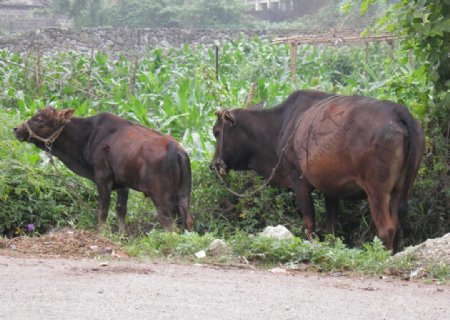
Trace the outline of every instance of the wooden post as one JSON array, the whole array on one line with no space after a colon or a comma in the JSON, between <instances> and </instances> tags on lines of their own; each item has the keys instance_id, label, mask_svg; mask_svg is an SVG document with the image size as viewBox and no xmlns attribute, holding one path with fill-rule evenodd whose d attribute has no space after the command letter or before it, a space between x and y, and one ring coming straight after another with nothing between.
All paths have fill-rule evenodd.
<instances>
[{"instance_id":1,"label":"wooden post","mask_svg":"<svg viewBox=\"0 0 450 320\"><path fill-rule=\"evenodd\" d=\"M295 84L297 81L297 57L297 49L298 47L296 43L292 42L290 44L290 69L292 82Z\"/></svg>"},{"instance_id":2,"label":"wooden post","mask_svg":"<svg viewBox=\"0 0 450 320\"><path fill-rule=\"evenodd\" d=\"M410 50L409 53L409 61L412 67L415 68L415 58L413 50Z\"/></svg>"},{"instance_id":3,"label":"wooden post","mask_svg":"<svg viewBox=\"0 0 450 320\"><path fill-rule=\"evenodd\" d=\"M133 95L134 93L135 85L136 81L137 65L137 58L134 54L131 67L130 82L130 90Z\"/></svg>"},{"instance_id":4,"label":"wooden post","mask_svg":"<svg viewBox=\"0 0 450 320\"><path fill-rule=\"evenodd\" d=\"M247 108L252 105L251 104L254 96L254 92L256 88L257 84L256 83L252 83L250 87L249 92L244 105L244 108Z\"/></svg>"},{"instance_id":5,"label":"wooden post","mask_svg":"<svg viewBox=\"0 0 450 320\"><path fill-rule=\"evenodd\" d=\"M390 47L391 50L390 51L392 61L395 61L395 44L394 40L388 40L387 42Z\"/></svg>"},{"instance_id":6,"label":"wooden post","mask_svg":"<svg viewBox=\"0 0 450 320\"><path fill-rule=\"evenodd\" d=\"M369 62L369 42L365 42L365 63L368 64Z\"/></svg>"},{"instance_id":7,"label":"wooden post","mask_svg":"<svg viewBox=\"0 0 450 320\"><path fill-rule=\"evenodd\" d=\"M94 49L92 46L91 50L89 66L88 75L88 95L89 95L88 99L89 99L92 93L92 89L91 76L92 68L94 57Z\"/></svg>"},{"instance_id":8,"label":"wooden post","mask_svg":"<svg viewBox=\"0 0 450 320\"><path fill-rule=\"evenodd\" d=\"M40 51L39 47L36 47L36 61L35 74L37 87L37 91L38 97L41 97L42 95L42 88L41 71L41 66Z\"/></svg>"},{"instance_id":9,"label":"wooden post","mask_svg":"<svg viewBox=\"0 0 450 320\"><path fill-rule=\"evenodd\" d=\"M216 77L216 81L220 80L219 79L219 47L217 44L215 47L215 67Z\"/></svg>"}]
</instances>

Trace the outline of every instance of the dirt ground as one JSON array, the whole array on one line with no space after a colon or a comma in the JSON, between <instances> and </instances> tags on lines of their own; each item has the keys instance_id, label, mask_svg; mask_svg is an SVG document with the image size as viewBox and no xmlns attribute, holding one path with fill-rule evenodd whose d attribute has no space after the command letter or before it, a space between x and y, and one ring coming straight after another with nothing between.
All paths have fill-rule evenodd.
<instances>
[{"instance_id":1,"label":"dirt ground","mask_svg":"<svg viewBox=\"0 0 450 320\"><path fill-rule=\"evenodd\" d=\"M272 273L268 271L198 265L186 265L155 262L140 262L127 256L116 243L89 232L66 229L38 238L21 237L9 240L0 239L0 319L129 319L133 317L147 319L351 319L450 319L450 285L427 284L422 281L409 281L343 276L339 273L327 275L300 272Z\"/></svg>"}]
</instances>

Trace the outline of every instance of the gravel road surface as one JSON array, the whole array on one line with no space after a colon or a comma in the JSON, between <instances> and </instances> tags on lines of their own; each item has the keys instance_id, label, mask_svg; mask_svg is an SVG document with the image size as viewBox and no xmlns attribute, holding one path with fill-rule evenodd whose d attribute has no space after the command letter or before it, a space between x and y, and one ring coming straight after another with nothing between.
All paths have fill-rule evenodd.
<instances>
[{"instance_id":1,"label":"gravel road surface","mask_svg":"<svg viewBox=\"0 0 450 320\"><path fill-rule=\"evenodd\" d=\"M450 319L450 286L395 280L387 280L342 276L326 276L305 273L287 274L274 274L267 271L258 271L242 269L228 269L202 266L122 261L103 262L96 260L41 259L0 256L0 319L200 319L331 319L335 320L344 319Z\"/></svg>"}]
</instances>

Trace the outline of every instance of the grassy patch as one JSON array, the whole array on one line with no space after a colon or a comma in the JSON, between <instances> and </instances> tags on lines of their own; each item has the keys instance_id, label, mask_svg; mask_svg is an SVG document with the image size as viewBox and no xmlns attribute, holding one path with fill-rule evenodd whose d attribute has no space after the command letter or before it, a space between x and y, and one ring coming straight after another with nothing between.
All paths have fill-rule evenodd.
<instances>
[{"instance_id":1,"label":"grassy patch","mask_svg":"<svg viewBox=\"0 0 450 320\"><path fill-rule=\"evenodd\" d=\"M193 263L224 263L228 264L245 263L261 268L272 268L281 264L287 269L304 269L322 272L344 272L374 276L392 276L404 279L419 278L444 282L450 280L450 267L445 264L425 264L418 268L418 263L413 257L405 256L398 259L391 259L391 255L383 246L380 240L376 238L371 242L366 243L360 248L348 248L341 239L329 237L324 241L311 241L296 237L285 240L281 240L239 232L229 237L225 241L229 249L227 253L218 255L208 250L208 246L217 236L211 233L200 235L196 233L167 233L155 230L142 237L137 238L127 242L126 249L129 254L144 259L160 259L174 262ZM199 258L195 255L200 251L205 251L206 257Z\"/></svg>"}]
</instances>

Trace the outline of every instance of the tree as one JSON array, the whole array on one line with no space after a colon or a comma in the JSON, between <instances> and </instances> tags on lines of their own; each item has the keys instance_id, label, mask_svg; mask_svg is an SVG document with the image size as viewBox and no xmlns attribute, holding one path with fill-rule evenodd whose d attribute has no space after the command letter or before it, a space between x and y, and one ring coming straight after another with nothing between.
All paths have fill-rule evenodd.
<instances>
[{"instance_id":1,"label":"tree","mask_svg":"<svg viewBox=\"0 0 450 320\"><path fill-rule=\"evenodd\" d=\"M66 15L74 21L75 26L92 26L101 25L104 19L103 10L105 4L103 0L52 0L50 7L50 11L57 13Z\"/></svg>"},{"instance_id":2,"label":"tree","mask_svg":"<svg viewBox=\"0 0 450 320\"><path fill-rule=\"evenodd\" d=\"M240 0L198 0L194 1L184 0L119 0L111 3L101 0L54 0L52 6L52 11L65 14L74 20L75 25L80 27L91 26L100 26L104 25L120 27L139 27L160 28L171 27L194 28L237 28L248 26L251 18L246 12L247 4Z\"/></svg>"},{"instance_id":3,"label":"tree","mask_svg":"<svg viewBox=\"0 0 450 320\"><path fill-rule=\"evenodd\" d=\"M251 17L245 13L248 5L242 1L238 0L198 0L196 1L189 1L186 6L185 17L187 19L183 19L185 27L227 28L231 27L235 28L248 26L250 23Z\"/></svg>"},{"instance_id":4,"label":"tree","mask_svg":"<svg viewBox=\"0 0 450 320\"><path fill-rule=\"evenodd\" d=\"M390 31L394 32L401 37L401 44L405 50L412 50L417 60L422 61L429 79L434 85L436 93L432 100L436 107L430 112L433 119L446 132L448 140L450 127L450 58L449 54L450 50L450 0L403 0L399 1L379 0L347 0L344 6L350 6L357 1L359 3L361 14L364 14L371 5L376 4L391 4L385 16L377 22L377 27L384 26Z\"/></svg>"}]
</instances>

